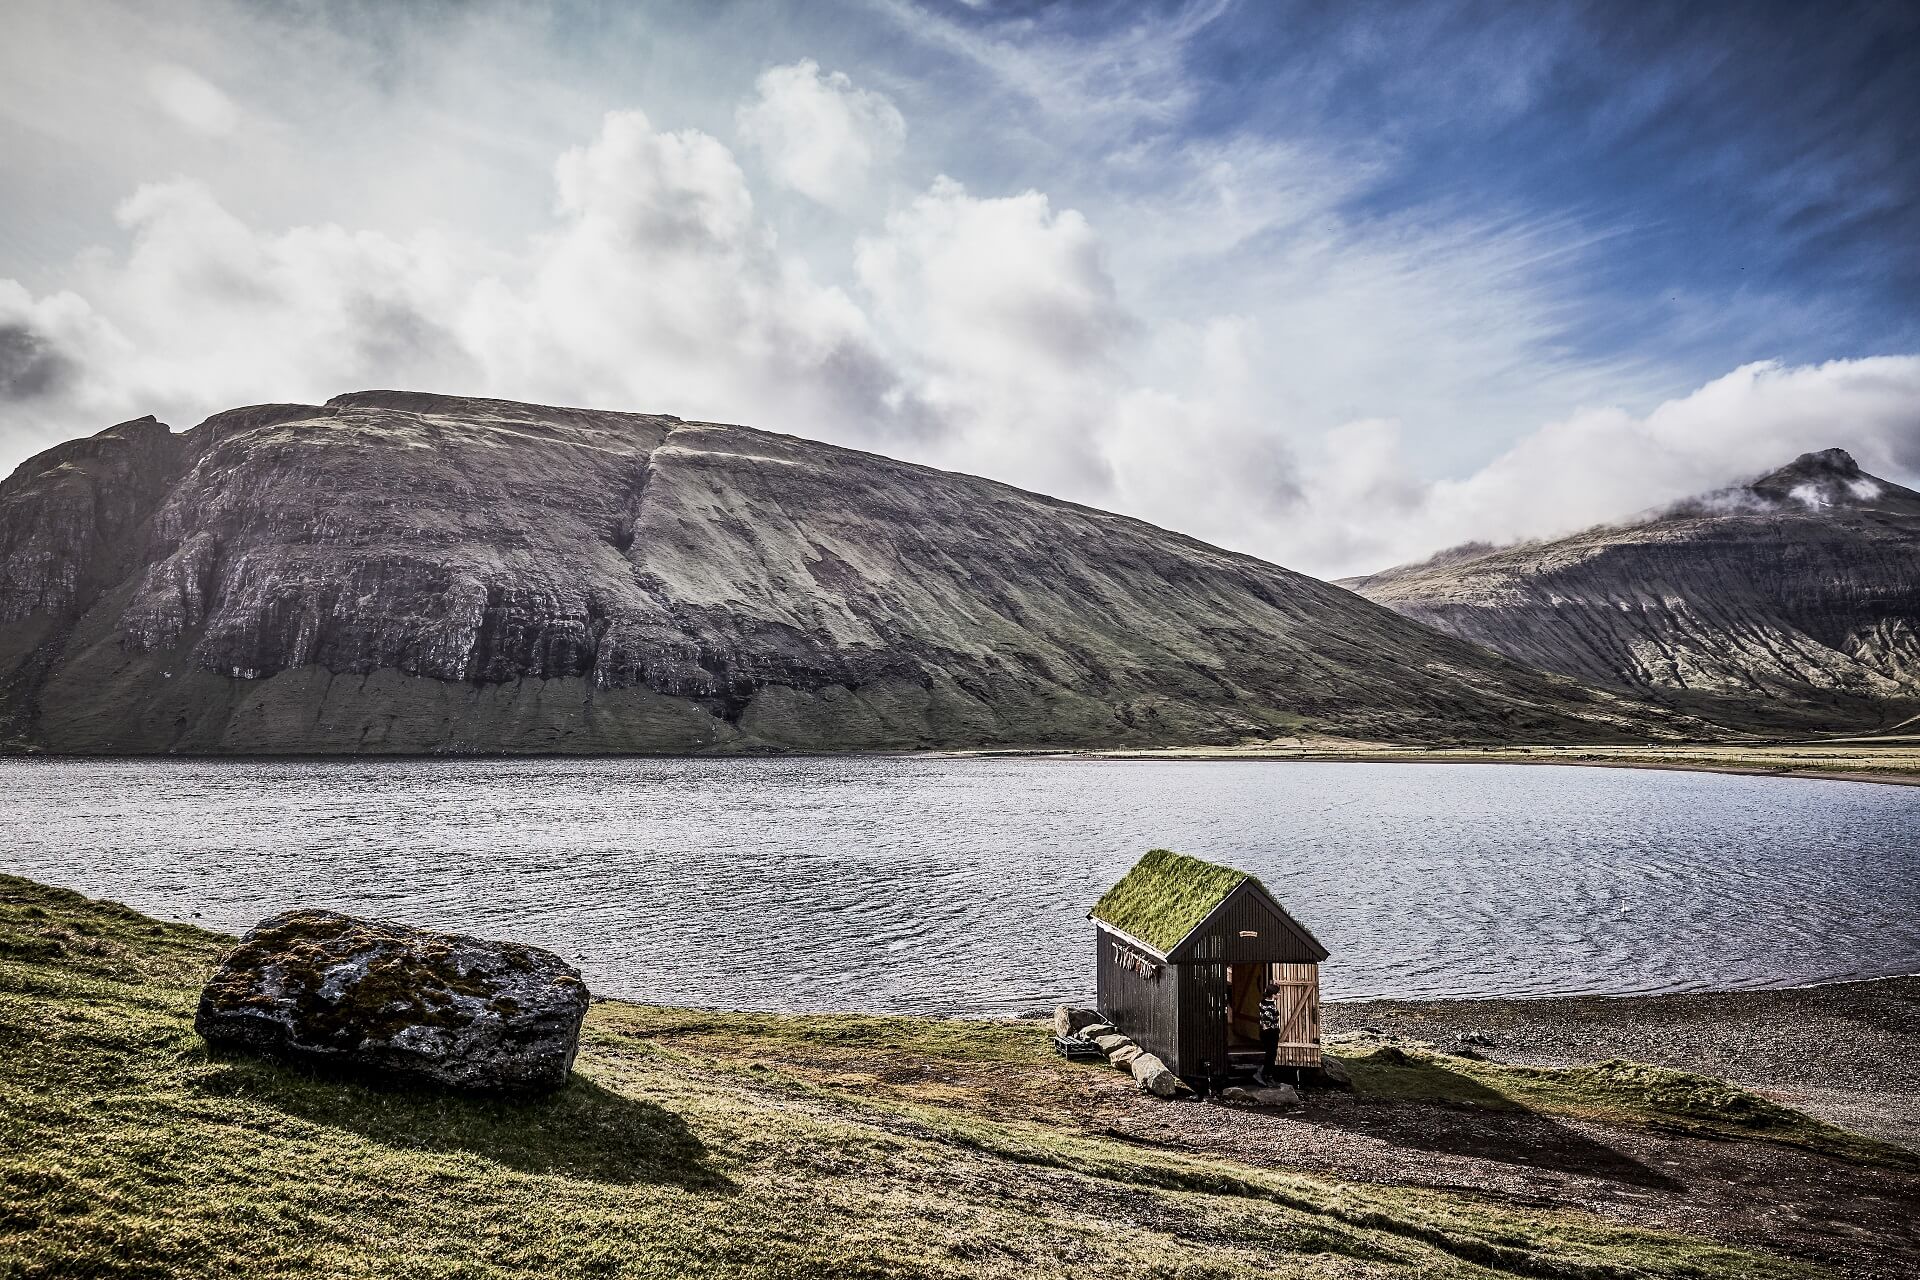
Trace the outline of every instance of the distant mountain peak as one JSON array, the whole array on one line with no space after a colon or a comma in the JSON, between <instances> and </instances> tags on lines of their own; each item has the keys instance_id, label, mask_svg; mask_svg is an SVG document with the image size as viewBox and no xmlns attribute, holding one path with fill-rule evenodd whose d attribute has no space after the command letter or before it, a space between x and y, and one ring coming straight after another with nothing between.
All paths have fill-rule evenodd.
<instances>
[{"instance_id":1,"label":"distant mountain peak","mask_svg":"<svg viewBox=\"0 0 1920 1280\"><path fill-rule=\"evenodd\" d=\"M1795 505L1808 509L1839 507L1876 507L1884 505L1882 500L1891 497L1902 507L1907 505L1902 499L1913 497L1908 491L1863 471L1849 452L1838 447L1800 455L1792 462L1747 485L1747 491L1772 504Z\"/></svg>"},{"instance_id":2,"label":"distant mountain peak","mask_svg":"<svg viewBox=\"0 0 1920 1280\"><path fill-rule=\"evenodd\" d=\"M1846 450L1833 448L1807 453L1753 481L1709 492L1626 521L1486 552L1470 546L1342 584L1410 617L1533 666L1656 701L1720 724L1769 732L1883 728L1905 722L1920 703L1920 494L1865 472Z\"/></svg>"}]
</instances>

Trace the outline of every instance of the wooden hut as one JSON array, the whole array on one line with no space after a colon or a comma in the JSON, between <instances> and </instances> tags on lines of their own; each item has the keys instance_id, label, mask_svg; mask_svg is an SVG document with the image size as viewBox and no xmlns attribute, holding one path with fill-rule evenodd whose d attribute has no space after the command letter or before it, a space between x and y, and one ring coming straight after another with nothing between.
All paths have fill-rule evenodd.
<instances>
[{"instance_id":1,"label":"wooden hut","mask_svg":"<svg viewBox=\"0 0 1920 1280\"><path fill-rule=\"evenodd\" d=\"M1237 870L1165 850L1149 851L1088 913L1097 926L1097 994L1099 1014L1184 1078L1215 1081L1261 1061L1258 1004L1266 982L1280 981L1281 1036L1276 1064L1285 1067L1319 1067L1319 964L1329 953L1254 877Z\"/></svg>"}]
</instances>

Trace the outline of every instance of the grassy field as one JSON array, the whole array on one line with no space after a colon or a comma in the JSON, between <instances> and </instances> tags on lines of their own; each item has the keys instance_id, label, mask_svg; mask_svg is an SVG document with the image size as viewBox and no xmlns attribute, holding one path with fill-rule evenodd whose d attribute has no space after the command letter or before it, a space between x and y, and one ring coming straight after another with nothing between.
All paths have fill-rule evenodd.
<instances>
[{"instance_id":1,"label":"grassy field","mask_svg":"<svg viewBox=\"0 0 1920 1280\"><path fill-rule=\"evenodd\" d=\"M229 939L14 878L0 877L0 1277L346 1276L1131 1277L1245 1277L1785 1277L1817 1274L1795 1264L1581 1215L1519 1209L1455 1194L1339 1182L1139 1146L1075 1122L1088 1095L1119 1087L1110 1068L1061 1063L1033 1023L714 1013L601 1003L590 1014L574 1081L544 1100L508 1101L399 1089L214 1053L190 1029L196 991ZM1359 1088L1384 1095L1476 1083L1507 1105L1606 1111L1629 1124L1724 1123L1726 1100L1705 1107L1697 1089L1605 1067L1585 1077L1374 1056L1358 1062ZM1823 1126L1762 1102L1740 1136L1830 1144Z\"/></svg>"}]
</instances>

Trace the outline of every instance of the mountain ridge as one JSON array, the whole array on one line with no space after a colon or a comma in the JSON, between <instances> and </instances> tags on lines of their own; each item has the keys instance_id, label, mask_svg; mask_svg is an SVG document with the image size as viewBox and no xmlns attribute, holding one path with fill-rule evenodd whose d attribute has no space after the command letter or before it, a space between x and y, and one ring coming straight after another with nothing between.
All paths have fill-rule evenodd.
<instances>
[{"instance_id":1,"label":"mountain ridge","mask_svg":"<svg viewBox=\"0 0 1920 1280\"><path fill-rule=\"evenodd\" d=\"M1538 667L1746 731L1849 732L1890 728L1920 712L1920 494L1864 472L1845 449L1809 452L1752 481L1688 498L1640 516L1561 537L1499 546L1475 545L1339 583L1411 618Z\"/></svg>"},{"instance_id":2,"label":"mountain ridge","mask_svg":"<svg viewBox=\"0 0 1920 1280\"><path fill-rule=\"evenodd\" d=\"M1610 740L1692 732L1690 722L1466 646L1312 578L1134 520L989 481L751 428L652 415L372 390L314 406L267 404L226 411L181 434L143 418L36 455L0 485L0 732L20 746L58 751L321 752L764 751L1211 743L1311 731L1415 741Z\"/></svg>"}]
</instances>

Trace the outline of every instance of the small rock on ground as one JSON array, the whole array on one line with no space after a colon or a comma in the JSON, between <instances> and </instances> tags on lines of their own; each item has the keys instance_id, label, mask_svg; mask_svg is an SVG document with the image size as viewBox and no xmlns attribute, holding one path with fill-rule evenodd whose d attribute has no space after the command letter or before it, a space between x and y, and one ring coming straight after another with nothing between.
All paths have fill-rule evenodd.
<instances>
[{"instance_id":1,"label":"small rock on ground","mask_svg":"<svg viewBox=\"0 0 1920 1280\"><path fill-rule=\"evenodd\" d=\"M1053 1012L1054 1030L1057 1035L1069 1037L1083 1033L1088 1027L1099 1024L1103 1021L1095 1011L1077 1008L1061 1003Z\"/></svg>"},{"instance_id":2,"label":"small rock on ground","mask_svg":"<svg viewBox=\"0 0 1920 1280\"><path fill-rule=\"evenodd\" d=\"M1163 1098L1171 1098L1179 1087L1178 1079L1155 1054L1143 1053L1130 1063L1133 1076L1143 1090Z\"/></svg>"}]
</instances>

